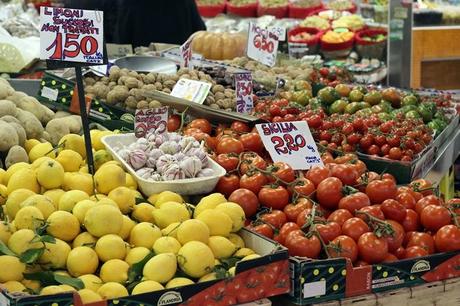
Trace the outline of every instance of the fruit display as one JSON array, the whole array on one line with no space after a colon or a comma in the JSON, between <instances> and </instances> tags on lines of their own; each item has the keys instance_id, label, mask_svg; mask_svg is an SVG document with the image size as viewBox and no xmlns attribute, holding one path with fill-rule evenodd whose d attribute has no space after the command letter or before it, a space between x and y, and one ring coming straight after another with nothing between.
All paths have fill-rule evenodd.
<instances>
[{"instance_id":1,"label":"fruit display","mask_svg":"<svg viewBox=\"0 0 460 306\"><path fill-rule=\"evenodd\" d=\"M335 1L330 1L324 6L328 9L336 10L337 11L341 11L352 10L355 8L355 4L350 0L333 0Z\"/></svg>"},{"instance_id":2,"label":"fruit display","mask_svg":"<svg viewBox=\"0 0 460 306\"><path fill-rule=\"evenodd\" d=\"M220 5L225 3L225 0L196 0L197 4L200 5L210 6L213 5Z\"/></svg>"},{"instance_id":3,"label":"fruit display","mask_svg":"<svg viewBox=\"0 0 460 306\"><path fill-rule=\"evenodd\" d=\"M292 42L298 42L307 41L312 39L316 36L306 32L302 32L300 33L289 37Z\"/></svg>"},{"instance_id":4,"label":"fruit display","mask_svg":"<svg viewBox=\"0 0 460 306\"><path fill-rule=\"evenodd\" d=\"M281 7L286 6L288 4L288 0L259 0L259 4L264 7L272 7L270 8Z\"/></svg>"},{"instance_id":5,"label":"fruit display","mask_svg":"<svg viewBox=\"0 0 460 306\"><path fill-rule=\"evenodd\" d=\"M237 33L217 33L201 31L194 34L193 35L192 47L193 51L199 53L205 58L215 60L223 60L232 59L244 55L247 42L247 36Z\"/></svg>"},{"instance_id":6,"label":"fruit display","mask_svg":"<svg viewBox=\"0 0 460 306\"><path fill-rule=\"evenodd\" d=\"M328 43L333 44L337 44L347 42L353 39L354 35L354 33L353 32L345 31L338 32L333 30L328 30L323 36L322 34L321 40Z\"/></svg>"},{"instance_id":7,"label":"fruit display","mask_svg":"<svg viewBox=\"0 0 460 306\"><path fill-rule=\"evenodd\" d=\"M317 7L321 5L322 4L321 0L290 0L290 4L296 7L307 8Z\"/></svg>"},{"instance_id":8,"label":"fruit display","mask_svg":"<svg viewBox=\"0 0 460 306\"><path fill-rule=\"evenodd\" d=\"M332 27L335 28L347 28L353 31L356 31L362 29L365 25L363 18L359 15L354 14L352 15L345 15L336 20L335 19L332 23Z\"/></svg>"},{"instance_id":9,"label":"fruit display","mask_svg":"<svg viewBox=\"0 0 460 306\"><path fill-rule=\"evenodd\" d=\"M385 40L386 40L386 35L382 34L379 34L374 36L368 35L361 36L361 37L364 41L373 42L379 42Z\"/></svg>"},{"instance_id":10,"label":"fruit display","mask_svg":"<svg viewBox=\"0 0 460 306\"><path fill-rule=\"evenodd\" d=\"M299 24L304 27L308 27L317 28L321 30L326 30L330 28L330 25L328 20L324 18L317 16L311 16L307 17Z\"/></svg>"},{"instance_id":11,"label":"fruit display","mask_svg":"<svg viewBox=\"0 0 460 306\"><path fill-rule=\"evenodd\" d=\"M230 3L235 6L244 6L256 3L259 1L257 0L229 0L226 2Z\"/></svg>"}]
</instances>

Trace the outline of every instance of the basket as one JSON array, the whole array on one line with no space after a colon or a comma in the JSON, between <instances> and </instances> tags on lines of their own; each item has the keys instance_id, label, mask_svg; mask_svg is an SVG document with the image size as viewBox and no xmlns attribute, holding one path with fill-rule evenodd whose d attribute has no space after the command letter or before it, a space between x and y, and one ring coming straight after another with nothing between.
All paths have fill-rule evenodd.
<instances>
[{"instance_id":1,"label":"basket","mask_svg":"<svg viewBox=\"0 0 460 306\"><path fill-rule=\"evenodd\" d=\"M256 17L257 15L257 10L258 4L257 2L250 4L238 6L234 5L230 2L227 2L227 13L243 17Z\"/></svg>"},{"instance_id":2,"label":"basket","mask_svg":"<svg viewBox=\"0 0 460 306\"><path fill-rule=\"evenodd\" d=\"M318 6L312 7L301 7L290 4L289 5L289 18L303 19L311 15L312 15L312 13L320 10L324 8L322 4Z\"/></svg>"},{"instance_id":3,"label":"basket","mask_svg":"<svg viewBox=\"0 0 460 306\"><path fill-rule=\"evenodd\" d=\"M354 42L354 36L350 40L340 43L331 43L325 42L322 40L320 40L320 45L321 51L323 55L326 59L329 59L344 58L348 56L353 48Z\"/></svg>"},{"instance_id":4,"label":"basket","mask_svg":"<svg viewBox=\"0 0 460 306\"><path fill-rule=\"evenodd\" d=\"M258 17L262 16L269 15L273 16L279 19L284 18L288 16L288 11L289 7L288 5L277 7L266 7L262 6L259 4L257 8L257 15Z\"/></svg>"},{"instance_id":5,"label":"basket","mask_svg":"<svg viewBox=\"0 0 460 306\"><path fill-rule=\"evenodd\" d=\"M309 49L307 53L308 54L316 54L318 50L319 46L319 41L322 34L322 33L323 32L316 28L306 27L298 27L293 29L288 32L288 42L291 43L302 43L307 44ZM306 32L315 36L312 39L306 40L295 41L291 40L291 37L303 32Z\"/></svg>"},{"instance_id":6,"label":"basket","mask_svg":"<svg viewBox=\"0 0 460 306\"><path fill-rule=\"evenodd\" d=\"M383 29L367 29L369 30L364 30L357 32L355 36L356 44L356 49L359 55L364 58L369 58L382 59L385 53L386 48L387 44L387 40L386 39L379 42L375 42L363 40L361 37L365 35L369 35L371 36L381 34L387 34L387 31Z\"/></svg>"},{"instance_id":7,"label":"basket","mask_svg":"<svg viewBox=\"0 0 460 306\"><path fill-rule=\"evenodd\" d=\"M224 3L220 5L199 5L197 2L197 6L199 13L202 17L211 18L216 16L225 12L226 5L224 1Z\"/></svg>"}]
</instances>

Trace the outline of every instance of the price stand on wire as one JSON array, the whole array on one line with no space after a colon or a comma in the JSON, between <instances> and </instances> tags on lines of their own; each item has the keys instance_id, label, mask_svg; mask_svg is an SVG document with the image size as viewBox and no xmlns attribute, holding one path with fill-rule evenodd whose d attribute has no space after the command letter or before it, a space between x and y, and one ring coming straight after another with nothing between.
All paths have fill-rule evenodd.
<instances>
[{"instance_id":1,"label":"price stand on wire","mask_svg":"<svg viewBox=\"0 0 460 306\"><path fill-rule=\"evenodd\" d=\"M249 27L247 49L247 56L266 65L271 67L275 65L278 50L279 38L277 34L269 29L265 29L258 26L254 23L250 22Z\"/></svg>"},{"instance_id":2,"label":"price stand on wire","mask_svg":"<svg viewBox=\"0 0 460 306\"><path fill-rule=\"evenodd\" d=\"M304 121L298 121L294 122L266 123L255 125L258 131L266 148L274 162L284 162L288 164L295 170L306 170L317 165L323 165L319 152L309 129L308 124Z\"/></svg>"},{"instance_id":3,"label":"price stand on wire","mask_svg":"<svg viewBox=\"0 0 460 306\"><path fill-rule=\"evenodd\" d=\"M249 72L242 73L238 73L234 74L235 82L235 88L237 99L237 104L236 108L237 112L242 113L249 113L253 108L253 99L252 95L253 93L253 89L252 74Z\"/></svg>"}]
</instances>

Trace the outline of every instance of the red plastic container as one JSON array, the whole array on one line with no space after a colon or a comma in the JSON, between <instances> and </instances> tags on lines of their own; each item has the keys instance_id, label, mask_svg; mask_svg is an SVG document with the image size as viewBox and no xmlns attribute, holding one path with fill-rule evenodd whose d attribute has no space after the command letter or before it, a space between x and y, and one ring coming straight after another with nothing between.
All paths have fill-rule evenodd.
<instances>
[{"instance_id":1,"label":"red plastic container","mask_svg":"<svg viewBox=\"0 0 460 306\"><path fill-rule=\"evenodd\" d=\"M323 9L323 5L322 4L318 6L306 8L293 5L290 4L289 7L289 17L292 18L303 19L311 15L312 15L312 13L320 10Z\"/></svg>"},{"instance_id":2,"label":"red plastic container","mask_svg":"<svg viewBox=\"0 0 460 306\"><path fill-rule=\"evenodd\" d=\"M243 17L256 17L257 15L257 11L258 3L256 2L252 4L245 5L239 6L234 5L230 2L227 2L227 13Z\"/></svg>"},{"instance_id":3,"label":"red plastic container","mask_svg":"<svg viewBox=\"0 0 460 306\"><path fill-rule=\"evenodd\" d=\"M320 40L321 49L325 51L337 51L341 50L350 49L353 47L354 41L354 35L350 40L345 42L339 43L331 43L325 42L322 40Z\"/></svg>"},{"instance_id":4,"label":"red plastic container","mask_svg":"<svg viewBox=\"0 0 460 306\"><path fill-rule=\"evenodd\" d=\"M288 40L289 42L298 43L305 43L309 45L314 45L318 44L320 38L323 32L316 28L306 27L296 27L298 28L294 28L288 32ZM314 35L314 37L308 40L292 40L291 37L303 32L305 32Z\"/></svg>"},{"instance_id":5,"label":"red plastic container","mask_svg":"<svg viewBox=\"0 0 460 306\"><path fill-rule=\"evenodd\" d=\"M211 18L216 16L225 12L226 5L225 1L223 4L219 5L199 5L197 2L197 7L200 15L203 17Z\"/></svg>"},{"instance_id":6,"label":"red plastic container","mask_svg":"<svg viewBox=\"0 0 460 306\"><path fill-rule=\"evenodd\" d=\"M357 5L354 3L352 3L352 7L351 7L347 9L339 10L335 10L338 11L347 11L353 14L357 12ZM326 9L328 9L328 10L332 8L328 8L326 6Z\"/></svg>"},{"instance_id":7,"label":"red plastic container","mask_svg":"<svg viewBox=\"0 0 460 306\"><path fill-rule=\"evenodd\" d=\"M259 4L257 8L257 15L258 17L266 15L271 15L276 17L277 18L284 18L288 16L288 9L289 9L288 5L279 7L266 7L262 6Z\"/></svg>"},{"instance_id":8,"label":"red plastic container","mask_svg":"<svg viewBox=\"0 0 460 306\"><path fill-rule=\"evenodd\" d=\"M357 46L358 45L371 45L381 43L379 42L370 41L364 40L361 38L364 36L372 36L376 35L381 34L387 35L387 31L384 29L369 29L367 30L362 30L356 33L355 38Z\"/></svg>"}]
</instances>

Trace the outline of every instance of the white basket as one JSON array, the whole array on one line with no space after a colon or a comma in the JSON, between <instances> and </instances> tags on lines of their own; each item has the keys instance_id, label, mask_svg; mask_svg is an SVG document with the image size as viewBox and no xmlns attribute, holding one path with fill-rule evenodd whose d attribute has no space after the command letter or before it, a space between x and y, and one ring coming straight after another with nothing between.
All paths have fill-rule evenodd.
<instances>
[{"instance_id":1,"label":"white basket","mask_svg":"<svg viewBox=\"0 0 460 306\"><path fill-rule=\"evenodd\" d=\"M107 151L111 154L114 159L121 163L126 170L132 175L137 182L140 189L144 195L148 197L154 194L164 191L171 191L183 195L191 195L204 194L212 192L217 184L220 178L226 174L226 170L219 165L215 161L208 157L209 167L214 171L214 175L209 177L203 177L169 181L161 181L157 182L145 180L137 175L133 168L114 151L114 148L121 145L128 146L136 141L137 139L133 133L129 134L125 134L111 135L103 137L101 141L106 147Z\"/></svg>"}]
</instances>

